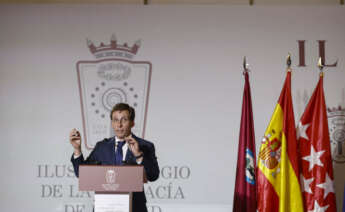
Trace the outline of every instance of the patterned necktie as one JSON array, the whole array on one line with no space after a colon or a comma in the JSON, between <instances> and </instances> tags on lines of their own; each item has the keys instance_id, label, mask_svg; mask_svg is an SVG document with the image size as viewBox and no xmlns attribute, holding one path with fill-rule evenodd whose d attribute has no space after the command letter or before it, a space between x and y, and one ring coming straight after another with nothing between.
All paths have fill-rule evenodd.
<instances>
[{"instance_id":1,"label":"patterned necktie","mask_svg":"<svg viewBox=\"0 0 345 212\"><path fill-rule=\"evenodd\" d=\"M122 148L125 143L124 141L120 141L116 143L118 144L117 145L115 155L115 161L116 159L115 165L122 165L123 155L123 153Z\"/></svg>"}]
</instances>

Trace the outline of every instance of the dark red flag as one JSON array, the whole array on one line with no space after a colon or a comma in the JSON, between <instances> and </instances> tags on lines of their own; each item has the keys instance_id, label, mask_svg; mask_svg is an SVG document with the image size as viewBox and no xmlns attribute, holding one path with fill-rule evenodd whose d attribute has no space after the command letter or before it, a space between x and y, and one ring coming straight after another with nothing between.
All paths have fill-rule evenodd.
<instances>
[{"instance_id":1,"label":"dark red flag","mask_svg":"<svg viewBox=\"0 0 345 212\"><path fill-rule=\"evenodd\" d=\"M245 81L243 97L242 111L240 131L238 149L238 155L236 175L235 189L234 193L233 210L235 212L256 212L256 168L255 139L253 118L251 97L249 79L248 72L244 71Z\"/></svg>"}]
</instances>

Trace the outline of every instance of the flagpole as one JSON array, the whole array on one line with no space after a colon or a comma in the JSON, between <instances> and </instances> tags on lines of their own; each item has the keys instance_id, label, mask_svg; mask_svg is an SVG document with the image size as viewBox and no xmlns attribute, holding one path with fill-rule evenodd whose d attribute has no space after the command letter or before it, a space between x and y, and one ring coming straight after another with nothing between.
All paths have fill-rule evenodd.
<instances>
[{"instance_id":1,"label":"flagpole","mask_svg":"<svg viewBox=\"0 0 345 212\"><path fill-rule=\"evenodd\" d=\"M285 81L276 106L262 140L259 153L257 173L257 203L259 212L286 211L303 212L303 200L299 180L300 174L298 160L296 133L293 106L291 91L291 76L292 72L291 65L291 55L289 54L286 61L287 67Z\"/></svg>"},{"instance_id":2,"label":"flagpole","mask_svg":"<svg viewBox=\"0 0 345 212\"><path fill-rule=\"evenodd\" d=\"M336 200L334 188L334 178L330 142L329 131L326 108L323 84L324 68L324 62L320 57L317 65L319 69L319 80L314 91L299 122L298 129L298 138L299 160L301 169L301 184L304 185L304 190L303 195L305 211L319 211L336 212ZM310 185L315 182L316 186L312 186ZM319 159L322 155L322 160Z\"/></svg>"},{"instance_id":3,"label":"flagpole","mask_svg":"<svg viewBox=\"0 0 345 212\"><path fill-rule=\"evenodd\" d=\"M243 74L245 79L244 86L242 104L242 109L240 127L237 161L236 174L233 205L233 212L256 212L257 208L256 199L256 162L255 141L254 124L251 98L249 78L248 69L246 61L246 57L244 57L243 62Z\"/></svg>"}]
</instances>

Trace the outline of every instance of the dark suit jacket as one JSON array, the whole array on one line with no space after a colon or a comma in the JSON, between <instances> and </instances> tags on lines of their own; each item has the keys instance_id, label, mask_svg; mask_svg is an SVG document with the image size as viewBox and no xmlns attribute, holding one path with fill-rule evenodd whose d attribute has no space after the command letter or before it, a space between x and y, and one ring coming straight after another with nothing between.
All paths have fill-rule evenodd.
<instances>
[{"instance_id":1,"label":"dark suit jacket","mask_svg":"<svg viewBox=\"0 0 345 212\"><path fill-rule=\"evenodd\" d=\"M84 159L83 155L75 159L73 155L72 156L71 161L73 165L75 174L78 178L79 174L79 165L86 164L112 165L115 165L115 137L104 139L104 140L97 143L95 147L86 160ZM159 176L159 168L157 160L155 153L155 148L153 143L137 137L134 134L133 136L138 142L140 148L144 155L141 165L143 165L148 181L155 181ZM133 212L147 212L146 203L146 198L144 192L133 192L133 207L132 205ZM128 149L125 160L126 164L135 165L137 164L134 156L130 150Z\"/></svg>"}]
</instances>

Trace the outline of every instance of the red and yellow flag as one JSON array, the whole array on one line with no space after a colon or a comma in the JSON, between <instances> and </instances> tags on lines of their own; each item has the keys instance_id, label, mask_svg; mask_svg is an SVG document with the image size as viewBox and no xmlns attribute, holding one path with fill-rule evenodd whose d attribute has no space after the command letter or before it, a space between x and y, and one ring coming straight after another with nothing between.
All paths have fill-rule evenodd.
<instances>
[{"instance_id":1,"label":"red and yellow flag","mask_svg":"<svg viewBox=\"0 0 345 212\"><path fill-rule=\"evenodd\" d=\"M258 176L257 180L258 188L258 210L261 212L274 212L278 211L283 212L296 212L303 211L303 204L299 180L298 178L299 174L297 151L297 146L295 125L293 107L291 93L291 72L288 71L282 91L276 107L273 114L262 141L259 153L258 162Z\"/></svg>"}]
</instances>

